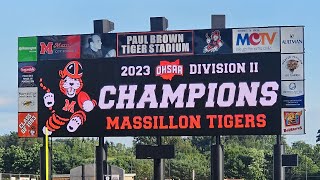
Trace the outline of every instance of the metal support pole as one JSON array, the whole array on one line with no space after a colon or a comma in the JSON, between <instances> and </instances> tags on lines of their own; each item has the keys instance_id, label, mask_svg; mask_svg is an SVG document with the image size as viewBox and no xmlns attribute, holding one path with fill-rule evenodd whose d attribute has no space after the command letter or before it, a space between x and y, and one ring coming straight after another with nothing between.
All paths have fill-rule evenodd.
<instances>
[{"instance_id":1,"label":"metal support pole","mask_svg":"<svg viewBox=\"0 0 320 180\"><path fill-rule=\"evenodd\" d=\"M104 158L104 137L99 137L99 144L100 145L96 146L96 180L103 180L104 178L103 170L104 166L104 162L103 164Z\"/></svg>"},{"instance_id":2,"label":"metal support pole","mask_svg":"<svg viewBox=\"0 0 320 180\"><path fill-rule=\"evenodd\" d=\"M86 177L85 172L85 165L83 164L81 165L82 169L81 180L85 180L85 175Z\"/></svg>"},{"instance_id":3,"label":"metal support pole","mask_svg":"<svg viewBox=\"0 0 320 180\"><path fill-rule=\"evenodd\" d=\"M151 17L150 20L150 30L153 31L165 31L168 27L168 20L164 17ZM164 178L163 173L164 175L163 160L164 159L154 159L154 180L163 180ZM159 146L163 145L162 144L161 136L157 136L157 145Z\"/></svg>"},{"instance_id":4,"label":"metal support pole","mask_svg":"<svg viewBox=\"0 0 320 180\"><path fill-rule=\"evenodd\" d=\"M277 142L274 146L274 160L273 158L274 164L274 173L273 180L285 180L284 168L282 166L282 155L284 152L284 147L281 143L281 135L277 135Z\"/></svg>"},{"instance_id":5,"label":"metal support pole","mask_svg":"<svg viewBox=\"0 0 320 180\"><path fill-rule=\"evenodd\" d=\"M104 164L104 159L107 163L107 149L105 149L104 144L104 137L99 137L99 146L96 146L96 180L102 180L104 179L104 165L108 165L107 164L108 163ZM110 32L114 30L114 24L113 22L106 19L102 19L104 20L94 20L93 25L94 23L94 33L106 33ZM109 168L107 167L109 166L105 167L105 168ZM107 171L106 173L108 173Z\"/></svg>"},{"instance_id":6,"label":"metal support pole","mask_svg":"<svg viewBox=\"0 0 320 180\"><path fill-rule=\"evenodd\" d=\"M216 138L216 142L214 146L212 143L211 148L211 180L224 180L224 156L223 147L221 143L221 139L220 135L217 135ZM214 29L224 29L226 24L225 15L211 15L211 28Z\"/></svg>"},{"instance_id":7,"label":"metal support pole","mask_svg":"<svg viewBox=\"0 0 320 180\"><path fill-rule=\"evenodd\" d=\"M154 180L162 180L164 179L163 174L163 159L154 159ZM162 140L161 136L157 136L157 145L160 146L162 145Z\"/></svg>"},{"instance_id":8,"label":"metal support pole","mask_svg":"<svg viewBox=\"0 0 320 180\"><path fill-rule=\"evenodd\" d=\"M52 152L50 147L46 147L46 144L45 137L43 137L43 145L44 146L40 147L40 178L45 180L46 178L46 148L49 148L49 178L50 180L52 176L51 175L51 171L52 173L51 168L52 168L51 163Z\"/></svg>"},{"instance_id":9,"label":"metal support pole","mask_svg":"<svg viewBox=\"0 0 320 180\"><path fill-rule=\"evenodd\" d=\"M211 180L223 180L224 178L224 156L223 147L221 144L221 140L220 136L216 136L216 143L215 145L211 145Z\"/></svg>"}]
</instances>

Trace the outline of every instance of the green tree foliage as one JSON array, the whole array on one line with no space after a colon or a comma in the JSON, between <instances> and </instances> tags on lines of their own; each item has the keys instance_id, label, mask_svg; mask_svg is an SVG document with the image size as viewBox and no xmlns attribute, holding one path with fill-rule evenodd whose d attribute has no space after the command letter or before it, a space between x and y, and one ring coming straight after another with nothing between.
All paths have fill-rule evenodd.
<instances>
[{"instance_id":1,"label":"green tree foliage","mask_svg":"<svg viewBox=\"0 0 320 180\"><path fill-rule=\"evenodd\" d=\"M221 139L224 146L225 172L225 177L230 178L242 178L252 180L265 180L272 179L273 165L273 147L275 140L275 136L223 136ZM196 179L210 179L210 151L211 137L162 137L162 144L171 144L175 146L175 159L164 160L165 177L177 179L191 179L194 170ZM40 162L39 152L42 142L42 138L18 138L16 133L12 132L7 135L0 136L0 171L10 173L33 173L38 174ZM71 169L81 165L94 163L95 159L95 148L98 144L98 141L91 138L67 138L63 139L54 139L50 145L52 148L52 161L53 173L60 174L68 174ZM108 163L124 168L126 173L136 173L136 179L140 180L144 180L145 178L152 179L153 175L153 160L141 160L135 158L135 144L141 144L156 145L156 137L136 137L134 140L134 147L127 147L122 144L106 143L108 150ZM292 168L286 168L286 179L297 180L304 179L306 175L316 177L320 177L320 145L313 146L302 141L298 141L289 146L285 145L287 154L298 154L299 160L299 166Z\"/></svg>"}]
</instances>

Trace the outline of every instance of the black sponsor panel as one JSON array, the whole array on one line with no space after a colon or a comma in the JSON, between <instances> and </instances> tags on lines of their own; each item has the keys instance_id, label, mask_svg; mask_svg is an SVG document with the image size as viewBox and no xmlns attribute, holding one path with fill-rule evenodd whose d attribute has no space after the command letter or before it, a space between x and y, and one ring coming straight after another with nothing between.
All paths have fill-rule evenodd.
<instances>
[{"instance_id":1,"label":"black sponsor panel","mask_svg":"<svg viewBox=\"0 0 320 180\"><path fill-rule=\"evenodd\" d=\"M173 31L151 32L127 33L117 33L118 47L118 57L139 56L145 56L168 55L193 55L193 31Z\"/></svg>"},{"instance_id":2,"label":"black sponsor panel","mask_svg":"<svg viewBox=\"0 0 320 180\"><path fill-rule=\"evenodd\" d=\"M82 35L81 38L81 58L84 59L94 59L105 58L116 57L116 34L114 33L105 33L103 34L94 34Z\"/></svg>"},{"instance_id":3,"label":"black sponsor panel","mask_svg":"<svg viewBox=\"0 0 320 180\"><path fill-rule=\"evenodd\" d=\"M195 30L194 33L194 54L204 55L223 54L231 54L232 52L232 29L208 29L206 30Z\"/></svg>"},{"instance_id":4,"label":"black sponsor panel","mask_svg":"<svg viewBox=\"0 0 320 180\"><path fill-rule=\"evenodd\" d=\"M251 135L266 134L275 135L281 133L281 106L280 53L273 53L257 54L238 54L207 56L177 56L121 58L99 59L92 61L85 60L73 61L42 61L38 62L39 70L38 75L42 80L39 91L39 136L43 136L43 127L47 127L52 132L51 136L81 136L90 136L94 137L105 136L131 136L178 135Z\"/></svg>"},{"instance_id":5,"label":"black sponsor panel","mask_svg":"<svg viewBox=\"0 0 320 180\"><path fill-rule=\"evenodd\" d=\"M81 41L80 40L80 35L73 35L67 36L69 35L65 35L61 36L46 36L38 37L38 59L41 60L53 60L68 59L72 59L76 58L76 59L80 58L80 45Z\"/></svg>"},{"instance_id":6,"label":"black sponsor panel","mask_svg":"<svg viewBox=\"0 0 320 180\"><path fill-rule=\"evenodd\" d=\"M37 83L35 81L36 69L37 71L36 64L38 63L34 62L24 62L22 63L18 63L18 87L37 87Z\"/></svg>"}]
</instances>

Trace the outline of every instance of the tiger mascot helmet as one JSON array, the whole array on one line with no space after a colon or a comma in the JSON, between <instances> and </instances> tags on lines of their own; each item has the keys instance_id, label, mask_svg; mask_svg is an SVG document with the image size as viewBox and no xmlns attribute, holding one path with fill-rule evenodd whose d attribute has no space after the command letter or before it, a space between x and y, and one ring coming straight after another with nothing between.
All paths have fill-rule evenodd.
<instances>
[{"instance_id":1,"label":"tiger mascot helmet","mask_svg":"<svg viewBox=\"0 0 320 180\"><path fill-rule=\"evenodd\" d=\"M81 78L82 78L83 73L83 69L81 64L77 61L71 61L65 66L63 70L59 70L59 75L61 78L60 83L59 81L59 86L60 90L63 94L67 95L67 90L64 86L63 88L64 83L66 83L66 78L68 77L74 80L79 81L80 85L76 90L75 88L75 94L78 94L81 90L83 86L83 82Z\"/></svg>"}]
</instances>

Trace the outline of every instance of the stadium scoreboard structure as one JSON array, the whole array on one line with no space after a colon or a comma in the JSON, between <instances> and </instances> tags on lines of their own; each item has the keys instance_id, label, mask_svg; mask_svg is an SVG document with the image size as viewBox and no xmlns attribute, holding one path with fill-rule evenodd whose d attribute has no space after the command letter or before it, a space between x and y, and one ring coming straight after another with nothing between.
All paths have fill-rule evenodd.
<instances>
[{"instance_id":1,"label":"stadium scoreboard structure","mask_svg":"<svg viewBox=\"0 0 320 180\"><path fill-rule=\"evenodd\" d=\"M280 27L259 27L224 29L180 30L170 31L90 34L49 36L18 37L18 137L43 137L45 126L48 130L51 137L97 137L120 136L187 136L210 135L280 135L305 133L304 74L304 26L282 26Z\"/></svg>"}]
</instances>

